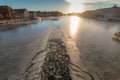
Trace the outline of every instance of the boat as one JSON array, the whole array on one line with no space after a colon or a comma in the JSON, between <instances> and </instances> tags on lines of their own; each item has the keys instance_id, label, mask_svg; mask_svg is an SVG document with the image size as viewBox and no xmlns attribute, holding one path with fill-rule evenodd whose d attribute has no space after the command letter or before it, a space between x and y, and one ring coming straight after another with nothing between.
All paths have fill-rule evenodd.
<instances>
[{"instance_id":1,"label":"boat","mask_svg":"<svg viewBox=\"0 0 120 80\"><path fill-rule=\"evenodd\" d=\"M99 18L100 21L104 21L108 22L110 20L107 18Z\"/></svg>"},{"instance_id":2,"label":"boat","mask_svg":"<svg viewBox=\"0 0 120 80\"><path fill-rule=\"evenodd\" d=\"M120 32L116 32L113 37L114 40L116 40L120 41Z\"/></svg>"},{"instance_id":3,"label":"boat","mask_svg":"<svg viewBox=\"0 0 120 80\"><path fill-rule=\"evenodd\" d=\"M29 19L33 20L37 20L41 21L41 17L32 17Z\"/></svg>"},{"instance_id":4,"label":"boat","mask_svg":"<svg viewBox=\"0 0 120 80\"><path fill-rule=\"evenodd\" d=\"M51 20L58 20L58 18L54 18Z\"/></svg>"}]
</instances>

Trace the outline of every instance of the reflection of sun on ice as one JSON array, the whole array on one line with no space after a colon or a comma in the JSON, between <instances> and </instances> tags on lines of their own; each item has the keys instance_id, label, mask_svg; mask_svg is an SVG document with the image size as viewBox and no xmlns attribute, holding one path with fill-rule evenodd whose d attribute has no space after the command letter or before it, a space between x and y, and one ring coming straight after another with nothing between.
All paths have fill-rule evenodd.
<instances>
[{"instance_id":1,"label":"reflection of sun on ice","mask_svg":"<svg viewBox=\"0 0 120 80\"><path fill-rule=\"evenodd\" d=\"M72 16L70 20L70 35L73 37L75 37L75 35L79 26L80 19L76 16Z\"/></svg>"},{"instance_id":2,"label":"reflection of sun on ice","mask_svg":"<svg viewBox=\"0 0 120 80\"><path fill-rule=\"evenodd\" d=\"M83 0L65 0L70 3L69 12L82 12L83 10Z\"/></svg>"}]
</instances>

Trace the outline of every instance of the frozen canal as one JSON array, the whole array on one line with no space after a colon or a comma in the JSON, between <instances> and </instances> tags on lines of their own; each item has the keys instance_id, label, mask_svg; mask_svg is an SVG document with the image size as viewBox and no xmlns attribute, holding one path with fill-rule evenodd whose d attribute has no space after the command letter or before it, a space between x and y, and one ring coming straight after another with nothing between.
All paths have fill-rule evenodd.
<instances>
[{"instance_id":1,"label":"frozen canal","mask_svg":"<svg viewBox=\"0 0 120 80\"><path fill-rule=\"evenodd\" d=\"M112 22L113 23L107 22L103 22L94 20L79 18L81 17L72 16L70 17L60 17L59 20L55 21L46 20L44 21L33 24L27 25L22 26L8 30L0 30L0 80L8 80L8 78L12 80L17 77L21 77L17 75L19 75L23 73L29 61L36 53L42 50L43 46L47 40L49 35L52 30L51 26L52 27L54 26L58 28L62 27L61 28L65 35L66 34L75 42L77 47L79 50L79 55L76 56L80 58L73 57L78 63L79 67L80 67L85 71L89 72L94 78L96 80L120 80L120 75L119 77L120 71L120 43L113 40L112 39L114 33L120 31L120 23L116 22L118 23Z\"/></svg>"},{"instance_id":2,"label":"frozen canal","mask_svg":"<svg viewBox=\"0 0 120 80\"><path fill-rule=\"evenodd\" d=\"M0 35L0 80L8 80L9 77L10 80L14 80L17 76L19 79L20 76L17 75L19 75L23 74L24 70L25 70L27 65L28 65L28 63L35 54L43 49L44 45L45 44L51 30L51 26L49 21L42 21L44 22L40 22L33 24L26 25L18 27L8 30L1 30Z\"/></svg>"}]
</instances>

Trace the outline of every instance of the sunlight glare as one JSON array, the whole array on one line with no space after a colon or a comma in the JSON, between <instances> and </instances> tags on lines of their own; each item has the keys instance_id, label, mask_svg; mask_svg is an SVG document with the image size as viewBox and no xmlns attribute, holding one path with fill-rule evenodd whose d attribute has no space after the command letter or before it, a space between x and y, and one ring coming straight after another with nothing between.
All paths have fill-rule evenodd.
<instances>
[{"instance_id":1,"label":"sunlight glare","mask_svg":"<svg viewBox=\"0 0 120 80\"><path fill-rule=\"evenodd\" d=\"M85 0L65 0L70 3L69 12L68 10L69 13L74 12L82 12L83 10L83 1Z\"/></svg>"},{"instance_id":2,"label":"sunlight glare","mask_svg":"<svg viewBox=\"0 0 120 80\"><path fill-rule=\"evenodd\" d=\"M76 16L72 16L70 19L70 33L71 37L75 37L75 36L77 32L77 30L79 26L80 19Z\"/></svg>"}]
</instances>

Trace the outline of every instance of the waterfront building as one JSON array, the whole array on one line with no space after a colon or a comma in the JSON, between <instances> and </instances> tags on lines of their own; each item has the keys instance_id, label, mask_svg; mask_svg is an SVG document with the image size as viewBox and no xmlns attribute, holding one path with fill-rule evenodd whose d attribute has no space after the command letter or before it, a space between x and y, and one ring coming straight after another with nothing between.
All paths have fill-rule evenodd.
<instances>
[{"instance_id":1,"label":"waterfront building","mask_svg":"<svg viewBox=\"0 0 120 80\"><path fill-rule=\"evenodd\" d=\"M30 15L28 10L26 9L13 9L18 13L20 19L21 18L28 18Z\"/></svg>"},{"instance_id":2,"label":"waterfront building","mask_svg":"<svg viewBox=\"0 0 120 80\"><path fill-rule=\"evenodd\" d=\"M81 16L85 17L96 18L96 19L101 18L106 18L116 20L120 20L120 7L117 7L115 4L113 7L109 8L98 9L96 10L88 11L81 13Z\"/></svg>"},{"instance_id":3,"label":"waterfront building","mask_svg":"<svg viewBox=\"0 0 120 80\"><path fill-rule=\"evenodd\" d=\"M35 11L29 11L30 17L32 18L37 17L37 12Z\"/></svg>"},{"instance_id":4,"label":"waterfront building","mask_svg":"<svg viewBox=\"0 0 120 80\"><path fill-rule=\"evenodd\" d=\"M4 5L6 6L0 6L0 18L1 20L6 19L12 19L17 18L18 15L17 14L11 7Z\"/></svg>"},{"instance_id":5,"label":"waterfront building","mask_svg":"<svg viewBox=\"0 0 120 80\"><path fill-rule=\"evenodd\" d=\"M38 11L37 14L39 17L43 17L54 16L62 16L64 14L58 11L49 11L51 12L47 11L49 12L45 11L41 12L42 11Z\"/></svg>"}]
</instances>

